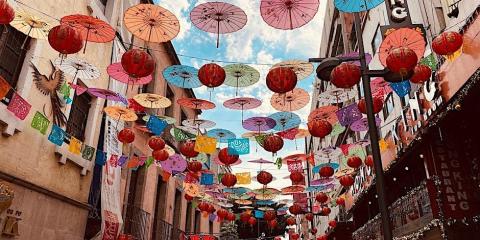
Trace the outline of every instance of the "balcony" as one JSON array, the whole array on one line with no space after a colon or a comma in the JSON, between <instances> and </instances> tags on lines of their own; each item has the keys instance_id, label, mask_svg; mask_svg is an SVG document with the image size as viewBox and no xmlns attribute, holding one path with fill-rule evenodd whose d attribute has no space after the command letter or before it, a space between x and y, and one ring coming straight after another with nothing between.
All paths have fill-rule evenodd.
<instances>
[{"instance_id":1,"label":"balcony","mask_svg":"<svg viewBox=\"0 0 480 240\"><path fill-rule=\"evenodd\" d=\"M148 240L148 231L150 220L150 214L142 209L136 206L132 205L127 205L126 207L127 213L126 211L126 216L124 220L124 233L133 236L135 240Z\"/></svg>"},{"instance_id":2,"label":"balcony","mask_svg":"<svg viewBox=\"0 0 480 240\"><path fill-rule=\"evenodd\" d=\"M177 228L176 228L171 224L161 219L156 219L155 223L157 224L156 229L154 234L155 238L151 240L182 240L186 239L185 232Z\"/></svg>"}]
</instances>

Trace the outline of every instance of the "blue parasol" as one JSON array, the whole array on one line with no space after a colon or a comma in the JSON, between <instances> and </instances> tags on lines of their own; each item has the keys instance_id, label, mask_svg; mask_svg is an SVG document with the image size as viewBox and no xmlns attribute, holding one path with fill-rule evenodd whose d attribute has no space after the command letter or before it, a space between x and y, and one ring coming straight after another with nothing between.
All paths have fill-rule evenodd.
<instances>
[{"instance_id":1,"label":"blue parasol","mask_svg":"<svg viewBox=\"0 0 480 240\"><path fill-rule=\"evenodd\" d=\"M276 112L268 117L276 121L276 125L273 129L277 131L285 131L285 130L298 127L300 125L301 121L300 117L297 114L289 112Z\"/></svg>"},{"instance_id":2,"label":"blue parasol","mask_svg":"<svg viewBox=\"0 0 480 240\"><path fill-rule=\"evenodd\" d=\"M339 11L344 12L350 13L361 12L369 10L376 7L377 6L384 2L384 0L335 0L334 2L335 6Z\"/></svg>"},{"instance_id":3,"label":"blue parasol","mask_svg":"<svg viewBox=\"0 0 480 240\"><path fill-rule=\"evenodd\" d=\"M259 200L255 202L257 203L255 204L264 206L271 205L275 204L275 202L271 200Z\"/></svg>"},{"instance_id":4,"label":"blue parasol","mask_svg":"<svg viewBox=\"0 0 480 240\"><path fill-rule=\"evenodd\" d=\"M225 188L224 187L223 192L227 193L231 193L239 195L244 194L250 191L250 189L243 187L235 187L233 188Z\"/></svg>"},{"instance_id":5,"label":"blue parasol","mask_svg":"<svg viewBox=\"0 0 480 240\"><path fill-rule=\"evenodd\" d=\"M202 86L202 84L198 78L198 69L190 66L182 65L173 65L163 70L163 76L167 82L178 87L183 88L197 88Z\"/></svg>"},{"instance_id":6,"label":"blue parasol","mask_svg":"<svg viewBox=\"0 0 480 240\"><path fill-rule=\"evenodd\" d=\"M314 167L313 166L312 172L315 173L319 173L320 169L325 166L329 166L333 168L335 171L339 166L339 164L337 163L324 163L319 165L318 165Z\"/></svg>"},{"instance_id":7,"label":"blue parasol","mask_svg":"<svg viewBox=\"0 0 480 240\"><path fill-rule=\"evenodd\" d=\"M218 142L223 143L227 143L229 139L235 139L236 137L236 135L232 132L226 129L212 129L207 132L207 136L214 138L216 138Z\"/></svg>"}]
</instances>

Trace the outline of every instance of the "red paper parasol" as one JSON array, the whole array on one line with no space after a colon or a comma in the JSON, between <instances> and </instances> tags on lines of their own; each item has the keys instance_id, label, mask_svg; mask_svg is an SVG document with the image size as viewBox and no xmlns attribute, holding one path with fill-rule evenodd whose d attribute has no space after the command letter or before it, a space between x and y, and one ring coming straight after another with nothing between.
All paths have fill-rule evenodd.
<instances>
[{"instance_id":1,"label":"red paper parasol","mask_svg":"<svg viewBox=\"0 0 480 240\"><path fill-rule=\"evenodd\" d=\"M301 193L305 191L305 186L299 185L295 185L287 187L281 189L283 195L288 195L297 193Z\"/></svg>"},{"instance_id":2,"label":"red paper parasol","mask_svg":"<svg viewBox=\"0 0 480 240\"><path fill-rule=\"evenodd\" d=\"M319 4L319 0L262 0L261 2L260 9L262 17L267 24L277 29L290 30L304 26L306 24L312 20L316 14L318 10Z\"/></svg>"},{"instance_id":3,"label":"red paper parasol","mask_svg":"<svg viewBox=\"0 0 480 240\"><path fill-rule=\"evenodd\" d=\"M207 2L197 6L191 11L190 15L190 19L193 24L198 28L204 31L217 34L217 49L219 46L219 35L222 34L235 32L241 29L246 25L247 21L247 16L243 10L236 6L228 3L220 2Z\"/></svg>"},{"instance_id":4,"label":"red paper parasol","mask_svg":"<svg viewBox=\"0 0 480 240\"><path fill-rule=\"evenodd\" d=\"M85 41L84 53L85 53L87 42L105 43L112 41L115 37L115 30L106 22L91 16L76 14L72 15L66 16L61 19L61 24L66 24L74 28L79 31Z\"/></svg>"},{"instance_id":5,"label":"red paper parasol","mask_svg":"<svg viewBox=\"0 0 480 240\"><path fill-rule=\"evenodd\" d=\"M420 60L423 56L425 51L426 45L423 34L420 30L408 28L401 28L390 32L386 34L385 38L380 46L379 50L379 58L383 66L386 66L386 60L391 51L399 47L406 47L414 51Z\"/></svg>"},{"instance_id":6,"label":"red paper parasol","mask_svg":"<svg viewBox=\"0 0 480 240\"><path fill-rule=\"evenodd\" d=\"M294 154L283 158L283 162L286 163L288 160L293 161L306 161L307 159L307 155L305 154Z\"/></svg>"},{"instance_id":7,"label":"red paper parasol","mask_svg":"<svg viewBox=\"0 0 480 240\"><path fill-rule=\"evenodd\" d=\"M132 84L133 85L143 85L147 84L153 80L152 75L146 76L147 77L137 78L131 77L123 68L120 62L116 63L113 63L107 67L107 72L109 76L118 81L124 83L128 85Z\"/></svg>"},{"instance_id":8,"label":"red paper parasol","mask_svg":"<svg viewBox=\"0 0 480 240\"><path fill-rule=\"evenodd\" d=\"M279 111L285 111L289 112L299 110L304 107L307 106L310 101L310 97L307 91L304 90L300 88L296 88L284 94L280 94L276 93L272 96L270 103L271 102L272 107Z\"/></svg>"},{"instance_id":9,"label":"red paper parasol","mask_svg":"<svg viewBox=\"0 0 480 240\"><path fill-rule=\"evenodd\" d=\"M214 103L206 100L193 98L182 98L177 100L177 103L182 106L188 108L200 110L207 110L215 108L216 106Z\"/></svg>"},{"instance_id":10,"label":"red paper parasol","mask_svg":"<svg viewBox=\"0 0 480 240\"><path fill-rule=\"evenodd\" d=\"M336 113L338 111L338 107L337 106L329 105L327 106L320 107L315 110L311 112L308 118L308 121L312 121L315 119L320 119L325 120L332 124L335 124L338 120Z\"/></svg>"},{"instance_id":11,"label":"red paper parasol","mask_svg":"<svg viewBox=\"0 0 480 240\"><path fill-rule=\"evenodd\" d=\"M261 101L255 98L242 97L240 98L234 98L226 101L222 104L227 108L237 110L241 110L242 112L242 122L243 120L243 111L253 109L259 107L262 103Z\"/></svg>"}]
</instances>

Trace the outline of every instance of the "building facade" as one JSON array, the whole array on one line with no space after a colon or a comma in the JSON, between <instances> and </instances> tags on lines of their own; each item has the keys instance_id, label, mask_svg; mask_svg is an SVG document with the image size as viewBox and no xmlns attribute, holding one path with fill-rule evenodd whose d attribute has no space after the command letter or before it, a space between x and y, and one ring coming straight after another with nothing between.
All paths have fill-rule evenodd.
<instances>
[{"instance_id":1,"label":"building facade","mask_svg":"<svg viewBox=\"0 0 480 240\"><path fill-rule=\"evenodd\" d=\"M391 0L362 14L362 33L365 50L373 57L369 65L370 70L380 70L384 69L379 59L379 47L389 31L401 28L417 29L422 32L426 43L425 59L433 58L435 63L431 80L422 85L412 84L410 94L400 98L395 92L385 93L383 110L376 116L382 120L379 130L381 140L382 160L387 186L387 200L394 237L401 239L467 239L468 234L477 231L478 199L479 188L474 181L466 183L458 174L477 180L475 171L468 171L464 169L475 169L478 164L477 157L465 159L466 155L475 155L476 150L466 147L478 142L474 136L479 130L469 119L468 114L475 115L477 110L471 105L478 87L478 59L472 47L476 45L478 30L478 11L479 1L471 0L453 1L447 0L403 1ZM317 224L318 232L328 234L330 239L381 239L381 226L379 217L373 169L363 166L355 173L355 183L352 187L335 189L332 194L332 199L339 195L346 197L346 207L334 207L328 219L336 218L338 223L333 230L323 216ZM340 12L335 9L333 2L329 2L326 11L326 18L320 48L320 58L333 57L357 51L358 47L353 21L353 15ZM431 52L431 41L443 31L455 31L463 34L464 40L463 52L452 59L446 59ZM368 138L367 132L352 132L347 130L336 139L312 140L308 150L318 151L323 147L334 146L338 147ZM329 83L317 78L311 111L323 105L317 96L334 87ZM338 105L340 108L360 100L356 98ZM471 131L467 132L457 127L459 122ZM358 88L358 95L362 96L362 91Z\"/></svg>"}]
</instances>

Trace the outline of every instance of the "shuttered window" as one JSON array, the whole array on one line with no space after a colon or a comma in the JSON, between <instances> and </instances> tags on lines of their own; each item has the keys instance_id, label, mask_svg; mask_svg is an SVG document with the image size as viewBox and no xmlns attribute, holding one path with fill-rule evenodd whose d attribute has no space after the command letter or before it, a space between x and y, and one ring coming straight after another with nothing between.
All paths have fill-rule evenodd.
<instances>
[{"instance_id":1,"label":"shuttered window","mask_svg":"<svg viewBox=\"0 0 480 240\"><path fill-rule=\"evenodd\" d=\"M80 140L85 141L85 130L88 118L89 111L92 98L89 94L85 93L79 95L75 94L71 108L66 130L70 135Z\"/></svg>"}]
</instances>

